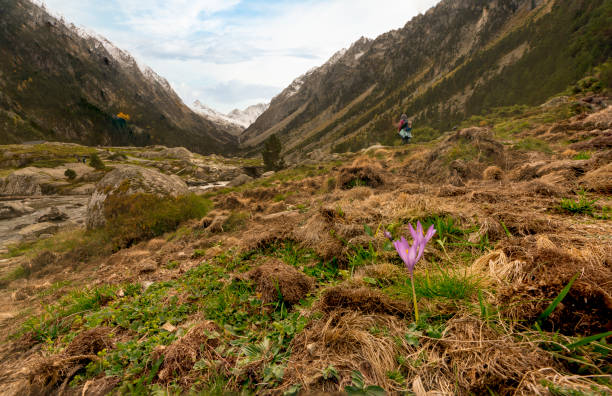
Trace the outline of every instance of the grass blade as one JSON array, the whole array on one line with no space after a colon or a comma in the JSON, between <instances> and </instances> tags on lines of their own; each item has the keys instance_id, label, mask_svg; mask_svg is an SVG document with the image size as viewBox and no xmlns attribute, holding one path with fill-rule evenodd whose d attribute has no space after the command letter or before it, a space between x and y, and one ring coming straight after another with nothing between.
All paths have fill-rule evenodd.
<instances>
[{"instance_id":1,"label":"grass blade","mask_svg":"<svg viewBox=\"0 0 612 396\"><path fill-rule=\"evenodd\" d=\"M547 319L566 296L569 292L573 284L580 274L578 273L574 275L567 285L566 285L555 299L542 313L536 321L541 322Z\"/></svg>"},{"instance_id":2,"label":"grass blade","mask_svg":"<svg viewBox=\"0 0 612 396\"><path fill-rule=\"evenodd\" d=\"M612 331L602 333L582 338L582 339L567 346L570 349L574 349L588 344L595 341L612 336Z\"/></svg>"}]
</instances>

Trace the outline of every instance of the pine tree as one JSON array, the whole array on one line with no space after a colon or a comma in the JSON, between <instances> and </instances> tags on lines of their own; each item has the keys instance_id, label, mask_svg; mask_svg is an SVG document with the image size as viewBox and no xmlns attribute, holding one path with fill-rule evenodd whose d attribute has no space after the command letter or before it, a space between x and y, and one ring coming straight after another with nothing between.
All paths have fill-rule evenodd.
<instances>
[{"instance_id":1,"label":"pine tree","mask_svg":"<svg viewBox=\"0 0 612 396\"><path fill-rule=\"evenodd\" d=\"M264 146L262 153L265 169L269 171L272 170L277 171L283 168L285 164L281 156L282 146L280 141L276 135L272 135L265 141Z\"/></svg>"}]
</instances>

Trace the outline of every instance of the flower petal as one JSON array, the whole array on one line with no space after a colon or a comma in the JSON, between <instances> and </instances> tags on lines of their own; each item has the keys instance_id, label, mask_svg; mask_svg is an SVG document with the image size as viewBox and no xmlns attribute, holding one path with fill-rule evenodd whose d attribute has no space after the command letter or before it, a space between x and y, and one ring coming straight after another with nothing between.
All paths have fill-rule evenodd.
<instances>
[{"instance_id":1,"label":"flower petal","mask_svg":"<svg viewBox=\"0 0 612 396\"><path fill-rule=\"evenodd\" d=\"M407 268L411 275L413 274L414 268L418 259L417 260L418 252L418 245L419 244L415 243L406 251L407 255L407 259L405 262L405 264Z\"/></svg>"}]
</instances>

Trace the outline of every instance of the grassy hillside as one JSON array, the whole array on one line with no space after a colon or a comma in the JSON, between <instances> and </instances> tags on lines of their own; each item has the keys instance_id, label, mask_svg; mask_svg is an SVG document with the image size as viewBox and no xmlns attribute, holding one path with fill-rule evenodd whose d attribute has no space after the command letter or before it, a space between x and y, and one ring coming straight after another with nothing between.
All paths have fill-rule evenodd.
<instances>
[{"instance_id":1,"label":"grassy hillside","mask_svg":"<svg viewBox=\"0 0 612 396\"><path fill-rule=\"evenodd\" d=\"M536 105L573 84L610 58L612 37L609 27L612 20L612 2L605 0L585 1L552 0L539 2L493 3L480 2L460 3L454 9L444 2L425 15L417 17L400 30L388 33L359 49L365 52L356 63L350 59L356 55L351 51L335 64L320 69L304 79L304 87L294 96L284 101L281 95L267 112L286 114L282 129L265 123L266 115L245 132L245 136L264 134L271 129L283 140L288 154L305 153L321 147L337 152L354 151L374 143L393 144L397 139L394 124L402 113L406 113L414 120L416 128L424 128L433 137L450 129L468 116L485 113L494 107L514 105Z\"/></svg>"}]
</instances>

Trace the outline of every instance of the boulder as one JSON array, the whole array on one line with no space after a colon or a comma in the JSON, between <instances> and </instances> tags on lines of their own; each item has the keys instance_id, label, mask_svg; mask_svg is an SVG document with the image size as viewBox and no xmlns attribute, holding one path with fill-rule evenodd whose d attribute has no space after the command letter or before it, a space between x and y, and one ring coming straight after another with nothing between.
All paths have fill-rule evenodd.
<instances>
[{"instance_id":1,"label":"boulder","mask_svg":"<svg viewBox=\"0 0 612 396\"><path fill-rule=\"evenodd\" d=\"M253 180L253 178L247 175L243 174L234 178L228 185L230 187L237 187L247 183Z\"/></svg>"},{"instance_id":2,"label":"boulder","mask_svg":"<svg viewBox=\"0 0 612 396\"><path fill-rule=\"evenodd\" d=\"M47 213L38 218L38 222L40 223L53 222L59 222L67 220L69 217L66 213L62 212L56 207L51 207Z\"/></svg>"},{"instance_id":3,"label":"boulder","mask_svg":"<svg viewBox=\"0 0 612 396\"><path fill-rule=\"evenodd\" d=\"M270 171L263 173L261 177L264 178L270 177L274 175L277 172L273 171Z\"/></svg>"},{"instance_id":4,"label":"boulder","mask_svg":"<svg viewBox=\"0 0 612 396\"><path fill-rule=\"evenodd\" d=\"M51 178L47 175L33 168L25 168L14 172L3 179L0 179L0 196L27 196L42 195L43 191L43 185L51 182Z\"/></svg>"},{"instance_id":5,"label":"boulder","mask_svg":"<svg viewBox=\"0 0 612 396\"><path fill-rule=\"evenodd\" d=\"M0 202L0 220L10 219L18 217L34 212L34 209L20 202Z\"/></svg>"},{"instance_id":6,"label":"boulder","mask_svg":"<svg viewBox=\"0 0 612 396\"><path fill-rule=\"evenodd\" d=\"M53 223L47 222L42 222L44 223L39 223L24 227L17 232L17 234L25 239L32 239L40 236L44 234L51 234L55 233L58 229L58 225Z\"/></svg>"},{"instance_id":7,"label":"boulder","mask_svg":"<svg viewBox=\"0 0 612 396\"><path fill-rule=\"evenodd\" d=\"M172 148L168 148L164 150L160 153L163 157L180 159L188 161L191 160L191 159L193 155L190 151L183 147L176 147Z\"/></svg>"},{"instance_id":8,"label":"boulder","mask_svg":"<svg viewBox=\"0 0 612 396\"><path fill-rule=\"evenodd\" d=\"M173 175L166 175L156 170L141 167L133 165L121 165L110 172L98 183L88 203L87 212L87 228L91 229L103 226L106 222L104 215L104 204L108 196L116 194L131 195L138 193L142 193L155 194L161 196L178 196L188 194L189 190L187 185L180 177Z\"/></svg>"}]
</instances>

